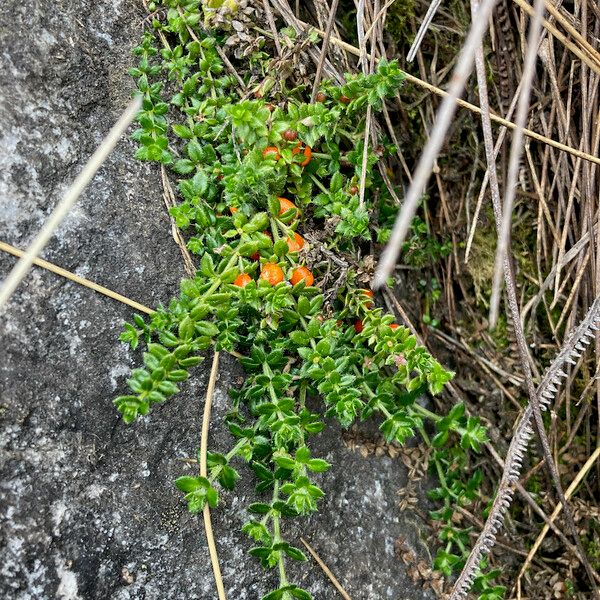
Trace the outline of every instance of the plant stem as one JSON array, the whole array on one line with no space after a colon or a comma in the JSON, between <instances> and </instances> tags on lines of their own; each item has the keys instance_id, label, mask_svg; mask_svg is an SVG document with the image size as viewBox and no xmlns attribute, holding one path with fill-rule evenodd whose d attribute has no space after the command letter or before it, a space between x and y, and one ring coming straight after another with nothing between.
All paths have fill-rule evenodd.
<instances>
[{"instance_id":1,"label":"plant stem","mask_svg":"<svg viewBox=\"0 0 600 600\"><path fill-rule=\"evenodd\" d=\"M443 417L440 416L427 409L416 402L410 407L430 419L434 422L438 423L437 422L441 421Z\"/></svg>"},{"instance_id":2,"label":"plant stem","mask_svg":"<svg viewBox=\"0 0 600 600\"><path fill-rule=\"evenodd\" d=\"M280 581L280 588L288 585L283 554L284 553L280 551L278 562ZM280 532L280 514L274 514L272 518L273 523L274 543L278 545L282 540ZM279 480L276 479L274 484L273 503L277 501L279 497Z\"/></svg>"}]
</instances>

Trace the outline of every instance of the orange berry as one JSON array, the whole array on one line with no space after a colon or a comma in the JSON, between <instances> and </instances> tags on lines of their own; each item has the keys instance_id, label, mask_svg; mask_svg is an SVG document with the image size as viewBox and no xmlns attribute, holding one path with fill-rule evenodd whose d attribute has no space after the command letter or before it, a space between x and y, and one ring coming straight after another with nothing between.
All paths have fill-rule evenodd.
<instances>
[{"instance_id":1,"label":"orange berry","mask_svg":"<svg viewBox=\"0 0 600 600\"><path fill-rule=\"evenodd\" d=\"M230 213L233 215L238 212L239 209L236 207L229 207Z\"/></svg>"},{"instance_id":2,"label":"orange berry","mask_svg":"<svg viewBox=\"0 0 600 600\"><path fill-rule=\"evenodd\" d=\"M374 292L368 289L360 289L359 291L366 296L370 298L374 297ZM367 308L371 308L374 306L374 302L369 302L365 304Z\"/></svg>"},{"instance_id":3,"label":"orange berry","mask_svg":"<svg viewBox=\"0 0 600 600\"><path fill-rule=\"evenodd\" d=\"M233 284L238 287L242 288L249 284L252 280L252 279L249 275L245 273L241 273L234 281Z\"/></svg>"},{"instance_id":4,"label":"orange berry","mask_svg":"<svg viewBox=\"0 0 600 600\"><path fill-rule=\"evenodd\" d=\"M357 333L358 333L362 332L364 328L363 321L361 320L356 320L354 324L354 328L356 332Z\"/></svg>"},{"instance_id":5,"label":"orange berry","mask_svg":"<svg viewBox=\"0 0 600 600\"><path fill-rule=\"evenodd\" d=\"M395 323L393 323L389 325L390 329L392 329L394 332L399 326L399 325Z\"/></svg>"},{"instance_id":6,"label":"orange berry","mask_svg":"<svg viewBox=\"0 0 600 600\"><path fill-rule=\"evenodd\" d=\"M277 147L268 147L264 149L262 154L264 159L265 158L272 158L276 160L280 160L280 155Z\"/></svg>"},{"instance_id":7,"label":"orange berry","mask_svg":"<svg viewBox=\"0 0 600 600\"><path fill-rule=\"evenodd\" d=\"M296 209L297 211L297 208L295 204L289 200L283 197L278 197L280 207L279 214L280 215L291 209Z\"/></svg>"},{"instance_id":8,"label":"orange berry","mask_svg":"<svg viewBox=\"0 0 600 600\"><path fill-rule=\"evenodd\" d=\"M262 267L260 275L260 279L267 281L274 286L283 281L284 279L284 274L282 269L275 263L265 263Z\"/></svg>"},{"instance_id":9,"label":"orange berry","mask_svg":"<svg viewBox=\"0 0 600 600\"><path fill-rule=\"evenodd\" d=\"M302 147L302 143L298 141L298 143L292 151L292 154L295 155L301 152L303 153L305 158L300 164L303 167L309 164L312 157L312 152L310 147L306 146Z\"/></svg>"},{"instance_id":10,"label":"orange berry","mask_svg":"<svg viewBox=\"0 0 600 600\"><path fill-rule=\"evenodd\" d=\"M290 252L298 252L303 248L305 244L305 240L296 232L294 232L293 237L286 238L286 242L288 246Z\"/></svg>"},{"instance_id":11,"label":"orange berry","mask_svg":"<svg viewBox=\"0 0 600 600\"><path fill-rule=\"evenodd\" d=\"M290 280L293 286L297 284L301 281L305 281L306 286L312 286L314 282L314 276L308 268L302 266L295 269L292 273Z\"/></svg>"}]
</instances>

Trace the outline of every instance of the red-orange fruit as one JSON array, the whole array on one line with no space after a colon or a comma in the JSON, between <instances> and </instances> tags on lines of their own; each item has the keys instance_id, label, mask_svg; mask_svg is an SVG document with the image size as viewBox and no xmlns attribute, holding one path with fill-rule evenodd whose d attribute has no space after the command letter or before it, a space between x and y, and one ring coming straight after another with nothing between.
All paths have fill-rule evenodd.
<instances>
[{"instance_id":1,"label":"red-orange fruit","mask_svg":"<svg viewBox=\"0 0 600 600\"><path fill-rule=\"evenodd\" d=\"M296 232L294 232L293 236L286 238L286 242L288 246L290 252L298 252L303 248L305 244L305 240Z\"/></svg>"},{"instance_id":2,"label":"red-orange fruit","mask_svg":"<svg viewBox=\"0 0 600 600\"><path fill-rule=\"evenodd\" d=\"M265 263L262 267L260 275L260 279L267 281L274 286L283 281L284 279L284 274L282 269L275 263Z\"/></svg>"},{"instance_id":3,"label":"red-orange fruit","mask_svg":"<svg viewBox=\"0 0 600 600\"><path fill-rule=\"evenodd\" d=\"M296 205L294 203L287 199L283 197L278 197L280 207L279 214L280 215L291 209L297 209Z\"/></svg>"},{"instance_id":4,"label":"red-orange fruit","mask_svg":"<svg viewBox=\"0 0 600 600\"><path fill-rule=\"evenodd\" d=\"M265 158L274 158L275 160L279 160L280 156L278 148L274 147L268 147L264 149L262 154L264 159Z\"/></svg>"},{"instance_id":5,"label":"red-orange fruit","mask_svg":"<svg viewBox=\"0 0 600 600\"><path fill-rule=\"evenodd\" d=\"M303 153L305 158L300 164L303 167L309 164L312 157L312 149L308 146L302 146L301 142L299 142L292 151L292 154L295 155L301 152Z\"/></svg>"},{"instance_id":6,"label":"red-orange fruit","mask_svg":"<svg viewBox=\"0 0 600 600\"><path fill-rule=\"evenodd\" d=\"M290 280L293 286L297 284L301 281L305 281L306 286L312 286L314 282L314 276L308 268L302 266L295 269L292 273Z\"/></svg>"},{"instance_id":7,"label":"red-orange fruit","mask_svg":"<svg viewBox=\"0 0 600 600\"><path fill-rule=\"evenodd\" d=\"M252 280L252 279L249 275L245 273L240 273L234 281L233 284L238 287L242 287L242 288L249 284Z\"/></svg>"}]
</instances>

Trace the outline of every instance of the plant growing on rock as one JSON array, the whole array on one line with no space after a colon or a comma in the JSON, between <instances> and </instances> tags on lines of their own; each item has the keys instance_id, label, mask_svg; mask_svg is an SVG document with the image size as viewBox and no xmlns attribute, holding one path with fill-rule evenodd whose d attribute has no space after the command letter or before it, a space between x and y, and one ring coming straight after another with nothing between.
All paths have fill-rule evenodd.
<instances>
[{"instance_id":1,"label":"plant growing on rock","mask_svg":"<svg viewBox=\"0 0 600 600\"><path fill-rule=\"evenodd\" d=\"M247 461L256 475L258 499L247 508L253 516L242 528L255 544L249 551L265 568L278 568L279 585L262 600L308 599L310 594L287 580L285 560L306 560L304 553L285 538L284 521L316 512L323 492L313 477L331 466L311 453L310 439L324 428L324 417L335 417L344 428L366 417L378 420L384 439L401 443L418 434L434 448L432 463L440 476L440 486L431 495L444 506L432 516L445 523L442 539L450 545L436 558L436 566L448 574L465 559L465 534L455 531L451 518L455 506L468 504L477 497L478 476L462 484L457 471L486 439L485 429L458 404L445 417L432 412L418 402L423 393L438 394L452 376L394 318L375 306L372 292L364 289L362 254L366 243L380 238L383 227L376 215L396 210L392 197L386 193L379 177L368 168L364 201L359 199L357 183L361 177L366 107L376 110L402 87L404 78L396 63L381 61L373 75L351 75L341 87L325 81L317 103L308 103L304 88L269 90L252 99L223 63L218 51L218 35L204 32L199 2L165 1L164 18L153 23L157 36L147 32L135 51L140 63L131 71L144 102L133 138L139 142L136 158L163 163L178 178L179 203L170 211L199 265L195 277L182 281L180 295L145 321L138 314L120 337L135 349L143 341L143 368L134 369L128 382L131 393L114 399L127 424L175 394L208 349L234 352L247 372L243 386L230 392L232 403L225 424L232 436L232 448L227 454L208 453L208 477L183 476L175 481L192 513L217 506L220 492L233 489L239 476L235 463ZM313 413L306 405L308 396L320 398L322 410ZM375 165L379 156L369 149L367 165ZM244 77L244 85L255 84L250 71ZM462 551L452 554L453 543Z\"/></svg>"}]
</instances>

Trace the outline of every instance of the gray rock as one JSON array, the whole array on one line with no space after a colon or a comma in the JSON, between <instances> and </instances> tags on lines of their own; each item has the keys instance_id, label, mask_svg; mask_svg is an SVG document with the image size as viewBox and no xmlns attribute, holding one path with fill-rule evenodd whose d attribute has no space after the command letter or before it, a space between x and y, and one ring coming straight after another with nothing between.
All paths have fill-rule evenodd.
<instances>
[{"instance_id":1,"label":"gray rock","mask_svg":"<svg viewBox=\"0 0 600 600\"><path fill-rule=\"evenodd\" d=\"M131 318L130 308L35 267L16 293L0 323L0 482L0 597L12 599L207 599L216 598L201 519L189 516L171 480L192 469L179 459L193 455L198 444L207 367L199 367L183 393L133 426L124 426L110 402L123 389L126 373L140 359L116 341L123 321ZM0 228L2 240L24 248L127 103L132 85L126 70L131 66L130 49L139 37L143 15L133 1L93 2L89 0L22 2L10 0L0 5L0 40L3 67L0 77ZM43 254L47 259L150 306L175 296L183 272L180 254L171 237L156 169L133 161L133 143L123 139ZM284 526L287 537L300 546L299 535L309 539L354 599L430 597L409 581L404 564L394 555L394 541L402 535L421 554L416 518L398 511L396 492L406 483L406 472L400 461L371 456L365 459L342 444L341 432L333 425L315 441L314 452L334 464L322 482L327 492L320 514ZM242 466L243 482L235 493L223 494L221 507L212 514L229 599L259 598L274 582L274 573L264 574L256 560L245 555L250 543L240 532L247 504L255 499L251 474ZM226 450L232 441L221 426L228 402L226 391L243 373L232 358L223 357L217 392L210 447ZM339 597L313 561L291 568L292 579L325 600ZM0 273L7 274L15 259L1 254Z\"/></svg>"}]
</instances>

